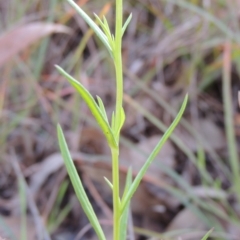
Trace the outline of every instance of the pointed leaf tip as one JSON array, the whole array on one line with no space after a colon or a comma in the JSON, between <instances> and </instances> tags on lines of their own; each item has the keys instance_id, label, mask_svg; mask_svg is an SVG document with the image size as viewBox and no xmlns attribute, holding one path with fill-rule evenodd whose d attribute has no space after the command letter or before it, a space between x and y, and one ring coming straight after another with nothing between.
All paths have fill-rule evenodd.
<instances>
[{"instance_id":1,"label":"pointed leaf tip","mask_svg":"<svg viewBox=\"0 0 240 240\"><path fill-rule=\"evenodd\" d=\"M78 12L88 25L92 28L95 33L99 38L105 46L111 55L112 53L112 49L109 42L107 37L104 33L99 27L78 5L72 0L67 0L70 5Z\"/></svg>"},{"instance_id":2,"label":"pointed leaf tip","mask_svg":"<svg viewBox=\"0 0 240 240\"><path fill-rule=\"evenodd\" d=\"M61 68L62 67L57 66L58 71L66 78L69 82L79 93L89 108L103 132L110 146L115 148L117 147L117 143L111 128L106 118L107 117L103 115L105 110L103 105L102 108L97 104L92 96L86 88L79 82ZM100 101L100 106L101 104L101 99Z\"/></svg>"},{"instance_id":3,"label":"pointed leaf tip","mask_svg":"<svg viewBox=\"0 0 240 240\"><path fill-rule=\"evenodd\" d=\"M161 149L164 144L170 136L177 125L181 119L182 116L186 107L188 98L188 95L186 95L183 102L181 107L177 115L172 123L166 131L150 155L147 160L142 167L138 173L136 177L130 187L125 197L123 198L122 203L122 209L121 211L123 212L130 200L135 192L141 181L143 177L150 165L153 161Z\"/></svg>"},{"instance_id":4,"label":"pointed leaf tip","mask_svg":"<svg viewBox=\"0 0 240 240\"><path fill-rule=\"evenodd\" d=\"M132 18L132 13L131 13L124 24L122 28L122 37L124 34L126 29L130 22Z\"/></svg>"},{"instance_id":5,"label":"pointed leaf tip","mask_svg":"<svg viewBox=\"0 0 240 240\"><path fill-rule=\"evenodd\" d=\"M58 133L58 139L59 145L64 162L65 165L72 184L74 188L77 197L82 206L84 211L88 218L96 233L101 240L106 240L105 236L100 225L96 215L89 200L87 195L86 194L81 180L71 157L70 151L69 150L62 130L60 125L58 123L57 127Z\"/></svg>"}]
</instances>

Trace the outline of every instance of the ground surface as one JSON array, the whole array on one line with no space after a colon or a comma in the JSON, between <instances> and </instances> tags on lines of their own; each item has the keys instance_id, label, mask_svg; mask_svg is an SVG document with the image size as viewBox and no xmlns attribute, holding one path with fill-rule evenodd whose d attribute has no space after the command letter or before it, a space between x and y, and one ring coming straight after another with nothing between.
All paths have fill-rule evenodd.
<instances>
[{"instance_id":1,"label":"ground surface","mask_svg":"<svg viewBox=\"0 0 240 240\"><path fill-rule=\"evenodd\" d=\"M127 117L122 131L120 163L122 189L127 170L131 164L134 175L139 171L145 160L175 116L186 94L189 93L189 102L182 121L153 164L149 169L132 201L129 225L129 239L173 239L194 240L200 239L209 229L214 228L212 239L239 239L240 210L239 181L239 152L240 118L238 100L240 62L239 1L225 1L143 0L135 1L124 1L124 15L125 19L132 11L133 18L125 34L123 44L124 84L124 105ZM109 240L112 239L112 201L110 191L102 176L111 177L111 163L108 147L90 112L77 93L57 72L53 65L60 65L86 86L92 94L100 96L107 107L107 114L110 116L115 104L115 91L114 70L111 59L106 51L81 18L70 7L65 1L0 0L0 155L0 235L9 239L61 239L70 240L96 239L76 198L62 161L56 137L56 123L60 123L66 135L71 152L87 192L102 224ZM113 30L114 4L109 1L96 1L80 0L76 1L90 16L94 12L107 17Z\"/></svg>"}]
</instances>

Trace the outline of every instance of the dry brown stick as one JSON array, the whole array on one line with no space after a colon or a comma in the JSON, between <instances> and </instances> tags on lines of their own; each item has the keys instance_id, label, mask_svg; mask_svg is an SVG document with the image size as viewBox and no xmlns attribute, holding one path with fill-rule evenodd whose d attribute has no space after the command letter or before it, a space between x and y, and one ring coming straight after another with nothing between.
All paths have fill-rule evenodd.
<instances>
[{"instance_id":1,"label":"dry brown stick","mask_svg":"<svg viewBox=\"0 0 240 240\"><path fill-rule=\"evenodd\" d=\"M102 197L99 193L89 177L85 174L83 172L83 175L82 175L84 183L87 185L88 189L92 196L95 200L96 202L102 210L108 219L112 220L113 215L111 210L110 209L104 201Z\"/></svg>"},{"instance_id":2,"label":"dry brown stick","mask_svg":"<svg viewBox=\"0 0 240 240\"><path fill-rule=\"evenodd\" d=\"M91 224L90 223L86 225L82 228L74 239L75 240L81 240L84 235L92 228ZM112 221L107 220L103 219L101 219L100 218L99 223L103 225L111 226L113 225Z\"/></svg>"}]
</instances>

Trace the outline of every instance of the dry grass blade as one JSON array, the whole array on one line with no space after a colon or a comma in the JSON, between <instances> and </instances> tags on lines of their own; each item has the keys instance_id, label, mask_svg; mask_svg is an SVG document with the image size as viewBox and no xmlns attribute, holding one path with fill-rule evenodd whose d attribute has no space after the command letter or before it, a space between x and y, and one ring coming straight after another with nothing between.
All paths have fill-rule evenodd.
<instances>
[{"instance_id":1,"label":"dry grass blade","mask_svg":"<svg viewBox=\"0 0 240 240\"><path fill-rule=\"evenodd\" d=\"M0 67L21 51L25 49L30 45L36 42L40 39L44 37L53 33L67 33L69 34L71 32L69 28L59 24L46 23L40 22L37 22L28 24L20 26L19 26L5 33L0 36L0 53L1 51L0 60Z\"/></svg>"},{"instance_id":2,"label":"dry grass blade","mask_svg":"<svg viewBox=\"0 0 240 240\"><path fill-rule=\"evenodd\" d=\"M209 13L201 8L193 4L188 1L182 0L168 0L168 1L181 7L191 11L199 15L205 19L211 22L216 25L219 29L220 30L230 38L233 40L236 40L234 41L239 42L239 36L232 31L225 23L213 15Z\"/></svg>"},{"instance_id":3,"label":"dry grass blade","mask_svg":"<svg viewBox=\"0 0 240 240\"><path fill-rule=\"evenodd\" d=\"M86 225L82 228L74 239L75 240L79 240L83 239L85 234L92 228L91 224L88 224ZM103 225L108 226L112 226L112 221L107 220L103 219L99 219L99 221L101 224L101 225L105 226Z\"/></svg>"},{"instance_id":4,"label":"dry grass blade","mask_svg":"<svg viewBox=\"0 0 240 240\"><path fill-rule=\"evenodd\" d=\"M11 155L12 159L11 163L16 175L17 175L18 178L23 180L24 188L26 192L28 204L30 210L33 216L33 220L35 224L37 237L38 240L43 239L49 240L51 239L46 229L39 212L37 207L30 190L24 178L23 174L19 165L17 157L15 152L13 151L11 151Z\"/></svg>"},{"instance_id":5,"label":"dry grass blade","mask_svg":"<svg viewBox=\"0 0 240 240\"><path fill-rule=\"evenodd\" d=\"M238 91L238 98L239 108L240 106L240 91Z\"/></svg>"},{"instance_id":6,"label":"dry grass blade","mask_svg":"<svg viewBox=\"0 0 240 240\"><path fill-rule=\"evenodd\" d=\"M0 85L0 119L1 117L2 111L4 104L5 95L6 93L7 79L4 79L2 83Z\"/></svg>"}]
</instances>

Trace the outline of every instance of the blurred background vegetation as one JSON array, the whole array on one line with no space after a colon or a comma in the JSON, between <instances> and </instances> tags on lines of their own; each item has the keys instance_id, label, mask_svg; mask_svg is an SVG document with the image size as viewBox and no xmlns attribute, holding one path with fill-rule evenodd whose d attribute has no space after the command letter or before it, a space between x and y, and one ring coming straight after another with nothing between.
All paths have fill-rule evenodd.
<instances>
[{"instance_id":1,"label":"blurred background vegetation","mask_svg":"<svg viewBox=\"0 0 240 240\"><path fill-rule=\"evenodd\" d=\"M120 162L122 185L128 166L132 164L133 174L137 172L175 115L186 93L189 93L190 98L184 118L149 170L133 200L129 220L129 239L169 239L196 240L201 238L209 229L214 228L211 239L238 240L240 235L240 183L239 160L240 115L238 103L240 64L240 0L131 0L124 2L124 13L125 19L132 11L133 17L124 37L123 47L125 103L127 118L122 133ZM113 109L115 98L115 90L114 69L110 58L102 45L86 24L64 0L7 0L0 0L0 221L0 236L10 239L59 239L71 240L96 239L77 200L64 168L56 137L56 124L60 122L65 131L72 154L91 200L109 239L111 239L112 200L110 191L103 180L103 176L111 177L111 165L108 148L102 135L88 110L79 96L57 72L54 65L59 65L73 75L87 87L93 95L99 95L105 102L109 115ZM105 15L109 21L114 23L114 1L103 0L99 1L78 0L77 2L91 17L94 12L100 15Z\"/></svg>"}]
</instances>

